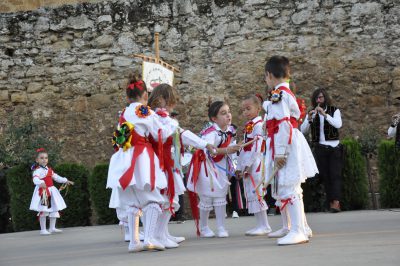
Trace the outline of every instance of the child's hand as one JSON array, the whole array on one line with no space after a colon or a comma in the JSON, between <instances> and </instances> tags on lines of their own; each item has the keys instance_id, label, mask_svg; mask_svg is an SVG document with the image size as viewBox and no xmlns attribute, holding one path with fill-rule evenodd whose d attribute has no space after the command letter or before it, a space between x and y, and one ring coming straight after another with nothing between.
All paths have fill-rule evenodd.
<instances>
[{"instance_id":1,"label":"child's hand","mask_svg":"<svg viewBox=\"0 0 400 266\"><path fill-rule=\"evenodd\" d=\"M236 144L236 145L229 146L226 148L226 152L229 154L231 154L237 152L241 149L241 146Z\"/></svg>"},{"instance_id":2,"label":"child's hand","mask_svg":"<svg viewBox=\"0 0 400 266\"><path fill-rule=\"evenodd\" d=\"M280 169L284 167L286 163L286 157L284 156L278 157L280 156L276 156L275 159L275 167L279 167L277 168Z\"/></svg>"},{"instance_id":3,"label":"child's hand","mask_svg":"<svg viewBox=\"0 0 400 266\"><path fill-rule=\"evenodd\" d=\"M215 156L217 152L216 147L213 145L209 144L208 143L206 147L209 152L210 152L211 156Z\"/></svg>"},{"instance_id":4,"label":"child's hand","mask_svg":"<svg viewBox=\"0 0 400 266\"><path fill-rule=\"evenodd\" d=\"M74 182L68 180L66 183L68 185L74 185Z\"/></svg>"},{"instance_id":5,"label":"child's hand","mask_svg":"<svg viewBox=\"0 0 400 266\"><path fill-rule=\"evenodd\" d=\"M47 187L45 183L41 183L39 186L39 187L44 188L46 188Z\"/></svg>"}]
</instances>

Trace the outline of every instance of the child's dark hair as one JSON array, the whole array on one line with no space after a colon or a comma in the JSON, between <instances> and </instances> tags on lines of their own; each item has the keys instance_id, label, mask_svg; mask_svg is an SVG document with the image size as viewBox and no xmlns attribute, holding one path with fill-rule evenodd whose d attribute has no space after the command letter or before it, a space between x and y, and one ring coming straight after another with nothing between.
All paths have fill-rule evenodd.
<instances>
[{"instance_id":1,"label":"child's dark hair","mask_svg":"<svg viewBox=\"0 0 400 266\"><path fill-rule=\"evenodd\" d=\"M289 59L283 56L272 56L267 62L265 66L265 72L269 72L270 73L276 78L289 78L290 76L290 66Z\"/></svg>"},{"instance_id":2,"label":"child's dark hair","mask_svg":"<svg viewBox=\"0 0 400 266\"><path fill-rule=\"evenodd\" d=\"M212 117L216 117L217 116L220 109L225 105L226 105L226 102L222 101L215 101L213 102L208 104L208 116L211 121L212 119Z\"/></svg>"},{"instance_id":3,"label":"child's dark hair","mask_svg":"<svg viewBox=\"0 0 400 266\"><path fill-rule=\"evenodd\" d=\"M159 85L152 91L148 100L148 106L149 106L153 109L160 107L160 98L164 99L167 105L167 106L171 106L177 104L179 97L176 90L171 86L168 84L164 83Z\"/></svg>"},{"instance_id":4,"label":"child's dark hair","mask_svg":"<svg viewBox=\"0 0 400 266\"><path fill-rule=\"evenodd\" d=\"M321 93L325 96L324 97L325 102L324 100L325 105L330 106L332 103L332 101L326 89L322 88L317 88L313 93L311 97L311 101L313 108L317 107L318 103L317 104L317 99L320 93Z\"/></svg>"},{"instance_id":5,"label":"child's dark hair","mask_svg":"<svg viewBox=\"0 0 400 266\"><path fill-rule=\"evenodd\" d=\"M147 89L146 85L143 80L139 79L135 74L131 74L129 78L129 82L127 87L126 90L126 94L128 98L134 100L139 98L143 96L144 93L147 92Z\"/></svg>"},{"instance_id":6,"label":"child's dark hair","mask_svg":"<svg viewBox=\"0 0 400 266\"><path fill-rule=\"evenodd\" d=\"M258 93L254 94L255 93L250 93L244 96L243 101L247 100L251 100L258 106L262 106L263 101L263 97L259 94Z\"/></svg>"}]
</instances>

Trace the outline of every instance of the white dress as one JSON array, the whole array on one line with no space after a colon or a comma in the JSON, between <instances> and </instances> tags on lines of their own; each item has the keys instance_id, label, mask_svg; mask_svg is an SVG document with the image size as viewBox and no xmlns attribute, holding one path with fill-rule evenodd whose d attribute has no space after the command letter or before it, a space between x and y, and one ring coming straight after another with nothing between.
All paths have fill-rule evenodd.
<instances>
[{"instance_id":1,"label":"white dress","mask_svg":"<svg viewBox=\"0 0 400 266\"><path fill-rule=\"evenodd\" d=\"M250 168L249 176L243 178L243 182L248 212L251 213L256 213L268 209L266 202L262 197L263 193L261 185L256 193L255 189L262 179L262 161L263 157L262 150L264 132L263 131L263 120L259 115L257 117L248 122L245 127L244 141L247 142L256 139L253 143L245 147L241 150L238 158L236 170L244 171L246 167ZM245 129L250 126L249 130Z\"/></svg>"},{"instance_id":2,"label":"white dress","mask_svg":"<svg viewBox=\"0 0 400 266\"><path fill-rule=\"evenodd\" d=\"M271 147L271 138L268 137L266 145L267 149L265 161L266 176L265 174L266 182L273 170L274 162L272 156L273 148L275 149L275 156L287 154L287 160L285 166L279 170L277 176L278 183L277 194L273 192L273 197L283 198L287 198L294 194L301 193L300 184L304 182L307 178L315 176L318 172L317 166L310 148L302 133L296 128L292 127L289 121L285 121L279 124L279 130L274 136L274 147ZM285 91L282 91L282 99L277 103L266 101L262 104L266 112L266 121L275 119L278 120L293 117L297 119L300 117L300 111L294 97ZM281 83L274 88L284 87L289 88L289 83ZM292 132L291 140L291 144L289 144L290 132Z\"/></svg>"},{"instance_id":3,"label":"white dress","mask_svg":"<svg viewBox=\"0 0 400 266\"><path fill-rule=\"evenodd\" d=\"M41 184L45 183L45 178L49 171L52 171L48 174L51 174L51 179L59 183L67 183L68 179L60 176L55 173L51 168L39 166L38 168L33 171L33 183L36 185L33 194L29 210L48 213L57 212L66 208L66 204L59 191L55 186L47 186L49 193L50 191L51 201L50 208L41 204L40 187Z\"/></svg>"},{"instance_id":4,"label":"white dress","mask_svg":"<svg viewBox=\"0 0 400 266\"><path fill-rule=\"evenodd\" d=\"M225 198L228 192L230 183L228 178L227 171L231 173L235 171L230 157L226 155L217 163L206 155L205 166L202 162L196 186L194 185L193 178L193 167L190 167L188 176L187 189L200 195L212 198ZM206 142L218 147L227 138L227 134L233 134L234 129L230 126L225 132L221 131L217 124L214 124L203 132L202 137ZM229 145L234 144L232 137ZM207 154L207 150L203 152ZM195 155L192 159L193 162Z\"/></svg>"},{"instance_id":5,"label":"white dress","mask_svg":"<svg viewBox=\"0 0 400 266\"><path fill-rule=\"evenodd\" d=\"M155 189L151 191L151 163L150 154L155 152L149 142L142 152L137 157L133 173L130 180L125 189L121 186L120 179L127 170L131 167L135 146L133 146L125 151L120 149L112 155L109 167L107 183L107 188L112 188L112 192L109 207L112 208L126 208L127 206L140 205L135 207L142 208L150 202L161 203L165 201L158 191L167 187L167 181L164 172L161 170L158 157L154 154ZM165 126L161 123L158 116L151 110L149 115L145 117L140 117L135 113L137 108L143 105L139 103L131 103L125 110L123 116L126 121L134 125L134 129L139 136L147 139L150 135L157 140L159 132L164 140L173 133L177 128L177 124Z\"/></svg>"}]
</instances>

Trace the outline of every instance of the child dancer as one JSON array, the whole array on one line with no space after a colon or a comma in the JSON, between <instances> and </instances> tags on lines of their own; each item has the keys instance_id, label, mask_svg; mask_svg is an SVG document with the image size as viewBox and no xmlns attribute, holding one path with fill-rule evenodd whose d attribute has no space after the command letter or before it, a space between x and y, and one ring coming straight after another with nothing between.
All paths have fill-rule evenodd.
<instances>
[{"instance_id":1,"label":"child dancer","mask_svg":"<svg viewBox=\"0 0 400 266\"><path fill-rule=\"evenodd\" d=\"M214 208L215 210L217 226L217 237L229 237L228 233L225 229L224 225L226 213L226 198L229 188L229 184L228 174L233 175L234 170L229 155L237 152L241 146L233 144L233 139L235 132L231 125L232 117L228 105L221 101L216 101L211 104L208 111L209 119L214 123L209 127L201 132L202 138L212 145L216 146L215 152L218 156L212 157L204 150L198 150L194 153L189 170L188 177L187 189L198 194L200 199L199 207L200 211L200 237L215 237L214 233L208 226L208 220L210 211Z\"/></svg>"},{"instance_id":2,"label":"child dancer","mask_svg":"<svg viewBox=\"0 0 400 266\"><path fill-rule=\"evenodd\" d=\"M130 242L128 248L129 252L137 252L144 249L151 250L163 250L166 248L154 238L154 234L158 218L161 213L160 205L164 203L164 199L160 192L161 189L165 189L167 185L165 174L160 168L159 161L149 140L150 135L156 138L166 138L176 130L177 125L163 126L159 120L158 116L147 106L148 93L144 82L133 76L126 90L127 97L130 104L121 115L120 120L121 128L115 135L115 140L119 145L119 150L111 157L108 175L107 187L112 188L112 193L110 201L110 207L115 208L124 208L127 206L128 223L130 235ZM143 211L144 218L144 245L140 242L138 229L139 217Z\"/></svg>"},{"instance_id":3,"label":"child dancer","mask_svg":"<svg viewBox=\"0 0 400 266\"><path fill-rule=\"evenodd\" d=\"M305 233L305 220L301 184L308 177L313 177L318 171L316 164L310 149L304 137L298 129L297 120L300 116L300 111L294 95L290 90L288 82L290 69L289 61L286 57L280 56L272 56L265 65L265 80L268 86L271 90L269 96L269 101L265 102L263 106L266 112L268 134L267 145L266 166L267 172L266 177L269 178L277 168L279 169L272 182L272 194L281 210L282 221L284 227L270 235L275 236L283 236L277 240L278 245L287 245L304 243L310 241ZM285 232L288 220L290 220L290 229L289 233Z\"/></svg>"},{"instance_id":4,"label":"child dancer","mask_svg":"<svg viewBox=\"0 0 400 266\"><path fill-rule=\"evenodd\" d=\"M262 166L263 124L262 118L259 114L261 110L262 97L253 94L249 94L242 100L242 110L243 114L248 120L245 126L244 133L244 143L255 141L252 143L244 147L239 154L238 163L236 170L236 178L244 178L243 181L245 192L248 212L256 217L257 223L256 227L246 232L246 235L255 236L264 235L272 231L268 222L266 210L269 209L263 197L263 187L258 185L262 179Z\"/></svg>"},{"instance_id":5,"label":"child dancer","mask_svg":"<svg viewBox=\"0 0 400 266\"><path fill-rule=\"evenodd\" d=\"M172 214L179 209L179 195L182 195L186 189L183 182L183 176L180 164L183 145L190 145L199 149L207 148L210 152L215 148L191 132L180 128L171 136L169 136L161 146L159 142L152 137L151 140L156 153L160 159L165 173L167 177L168 188L162 191L166 201L162 207L163 211L159 219L156 235L157 239L167 248L175 248L179 246L178 243L184 240L184 238L171 236L168 231L168 223ZM167 84L159 84L152 92L148 102L149 106L160 116L163 124L176 123L169 115L173 110L176 105L177 94L176 90Z\"/></svg>"},{"instance_id":6,"label":"child dancer","mask_svg":"<svg viewBox=\"0 0 400 266\"><path fill-rule=\"evenodd\" d=\"M74 183L66 178L57 175L48 165L48 154L43 148L37 149L36 162L32 167L33 173L33 182L36 186L31 200L30 209L38 212L40 227L40 235L49 235L52 233L60 233L63 231L56 228L56 219L60 217L58 210L59 211L65 209L66 205L58 189L53 184L53 179L57 182L69 185L73 185ZM50 222L49 230L46 229L46 217L49 216Z\"/></svg>"}]
</instances>

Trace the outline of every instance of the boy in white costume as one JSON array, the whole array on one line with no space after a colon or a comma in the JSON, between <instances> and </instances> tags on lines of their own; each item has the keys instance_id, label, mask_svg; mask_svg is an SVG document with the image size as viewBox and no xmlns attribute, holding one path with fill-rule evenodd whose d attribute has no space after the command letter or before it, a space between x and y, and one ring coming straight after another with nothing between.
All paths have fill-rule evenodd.
<instances>
[{"instance_id":1,"label":"boy in white costume","mask_svg":"<svg viewBox=\"0 0 400 266\"><path fill-rule=\"evenodd\" d=\"M226 198L230 183L227 175L234 175L234 168L229 154L235 153L240 149L239 145L234 144L233 138L235 135L235 131L231 124L232 117L228 105L221 101L216 101L210 105L208 113L209 119L215 123L201 132L202 137L206 142L211 144L216 147L215 152L217 155L212 157L206 150L197 150L194 154L189 169L188 176L187 189L198 194L200 199L198 207L200 212L199 231L201 237L215 237L214 233L208 226L208 220L210 211L214 208L216 216L217 228L217 237L228 237L229 235L225 228L226 205L227 203Z\"/></svg>"},{"instance_id":2,"label":"boy in white costume","mask_svg":"<svg viewBox=\"0 0 400 266\"><path fill-rule=\"evenodd\" d=\"M239 154L237 167L236 170L236 178L243 178L248 213L254 214L258 225L254 228L247 231L245 235L254 236L264 235L272 231L269 225L266 211L268 208L267 204L263 198L263 187L258 185L263 178L262 174L263 170L262 164L263 154L263 138L264 134L263 129L263 122L262 118L259 114L261 110L262 97L253 94L249 94L242 100L242 110L243 114L248 120L245 125L244 132L244 143L252 143L243 147Z\"/></svg>"},{"instance_id":3,"label":"boy in white costume","mask_svg":"<svg viewBox=\"0 0 400 266\"><path fill-rule=\"evenodd\" d=\"M57 182L69 185L73 185L74 183L66 178L58 175L48 166L48 154L43 148L37 149L36 164L32 167L33 173L33 182L36 186L31 200L30 209L38 212L40 227L40 235L49 235L52 233L59 233L63 231L56 228L56 219L60 217L59 211L65 209L66 205L58 189L53 184L53 179ZM46 217L49 216L50 222L49 230L46 229Z\"/></svg>"},{"instance_id":4,"label":"boy in white costume","mask_svg":"<svg viewBox=\"0 0 400 266\"><path fill-rule=\"evenodd\" d=\"M159 161L149 140L150 135L155 138L166 138L172 134L177 128L177 123L173 125L165 126L159 121L159 117L146 105L148 97L146 86L144 82L133 77L126 91L130 104L121 115L120 120L121 128L119 132L115 137L115 141L120 144L120 149L111 157L108 175L107 186L112 188L112 192L109 206L112 208L127 208L128 222L130 237L130 241L128 249L131 252L137 252L144 249L151 250L163 250L166 248L154 238L154 234L158 218L161 213L160 205L164 204L164 199L159 190L167 188L167 181L164 173L160 168ZM138 228L139 220L139 216L142 212L145 219L144 228L144 243L140 243Z\"/></svg>"},{"instance_id":5,"label":"boy in white costume","mask_svg":"<svg viewBox=\"0 0 400 266\"><path fill-rule=\"evenodd\" d=\"M309 241L305 231L305 224L304 209L301 185L308 177L313 177L318 171L316 164L310 149L303 135L297 128L297 121L300 116L300 111L294 95L290 90L287 81L289 77L289 61L286 57L280 56L274 56L268 60L265 66L265 80L268 86L271 90L269 94L269 101L264 102L263 107L266 111L267 127L268 132L266 162L266 178L270 177L275 168L279 169L272 182L272 195L277 201L277 205L282 210L281 214L284 227L276 232L272 233L272 236L281 235L282 237L277 240L278 245L287 245L304 243ZM286 227L290 219L290 231L285 233Z\"/></svg>"}]
</instances>

